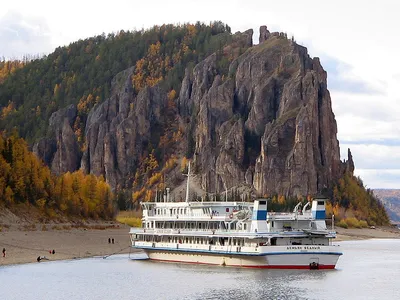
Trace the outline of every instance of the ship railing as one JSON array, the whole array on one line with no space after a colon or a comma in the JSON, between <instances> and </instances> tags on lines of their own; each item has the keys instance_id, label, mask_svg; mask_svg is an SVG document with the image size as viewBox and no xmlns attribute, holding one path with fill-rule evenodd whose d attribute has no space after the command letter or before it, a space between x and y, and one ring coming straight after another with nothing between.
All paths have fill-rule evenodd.
<instances>
[{"instance_id":1,"label":"ship railing","mask_svg":"<svg viewBox=\"0 0 400 300\"><path fill-rule=\"evenodd\" d=\"M249 231L247 230L239 230L211 229L151 229L156 233L162 233L179 234L183 234L202 233L214 234L223 233L246 233ZM146 231L149 232L151 231Z\"/></svg>"},{"instance_id":2,"label":"ship railing","mask_svg":"<svg viewBox=\"0 0 400 300\"><path fill-rule=\"evenodd\" d=\"M187 219L192 220L190 219L201 220L224 220L228 217L224 215L220 215L204 214L203 215L197 214L177 214L173 215L169 214L165 215L156 215L152 214L154 215L149 215L145 217L148 218L160 220L172 220Z\"/></svg>"},{"instance_id":3,"label":"ship railing","mask_svg":"<svg viewBox=\"0 0 400 300\"><path fill-rule=\"evenodd\" d=\"M261 247L257 246L229 245L220 245L198 244L191 243L161 242L154 242L136 241L134 245L137 247L159 248L175 250L176 249L184 250L188 250L211 251L229 253L243 253L241 252L250 253L258 253L261 251Z\"/></svg>"},{"instance_id":4,"label":"ship railing","mask_svg":"<svg viewBox=\"0 0 400 300\"><path fill-rule=\"evenodd\" d=\"M239 230L217 229L193 229L175 228L173 229L169 228L165 229L159 228L131 228L130 233L152 233L157 234L161 233L170 234L191 234L198 233L214 235L214 234L241 233L249 233L249 231L247 230Z\"/></svg>"}]
</instances>

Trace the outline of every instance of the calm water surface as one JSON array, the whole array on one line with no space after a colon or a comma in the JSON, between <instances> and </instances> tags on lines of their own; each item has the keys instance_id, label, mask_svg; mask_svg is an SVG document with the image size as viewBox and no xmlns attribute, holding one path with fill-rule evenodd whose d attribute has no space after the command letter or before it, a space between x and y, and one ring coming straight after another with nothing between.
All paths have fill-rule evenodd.
<instances>
[{"instance_id":1,"label":"calm water surface","mask_svg":"<svg viewBox=\"0 0 400 300\"><path fill-rule=\"evenodd\" d=\"M82 260L49 262L33 264L0 267L0 300L27 299L63 299L67 300L84 299L218 299L400 299L400 240L366 240L364 241L350 241L341 243L344 254L339 260L336 270L319 271L297 270L260 270L194 265L160 263L148 261L132 261L125 255L112 256L106 259L96 258Z\"/></svg>"}]
</instances>

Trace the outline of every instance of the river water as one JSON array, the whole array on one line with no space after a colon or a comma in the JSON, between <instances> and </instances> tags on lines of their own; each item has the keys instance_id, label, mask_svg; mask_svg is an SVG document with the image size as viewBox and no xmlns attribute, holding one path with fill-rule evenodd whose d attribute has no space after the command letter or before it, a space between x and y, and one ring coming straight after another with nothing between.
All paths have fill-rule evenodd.
<instances>
[{"instance_id":1,"label":"river water","mask_svg":"<svg viewBox=\"0 0 400 300\"><path fill-rule=\"evenodd\" d=\"M352 241L340 242L343 254L335 270L263 270L153 262L141 260L131 261L127 255L115 255L106 259L96 258L68 261L59 261L0 267L0 300L27 299L60 299L64 300L87 299L115 299L119 300L128 299L364 299L400 299L400 240L375 240Z\"/></svg>"}]
</instances>

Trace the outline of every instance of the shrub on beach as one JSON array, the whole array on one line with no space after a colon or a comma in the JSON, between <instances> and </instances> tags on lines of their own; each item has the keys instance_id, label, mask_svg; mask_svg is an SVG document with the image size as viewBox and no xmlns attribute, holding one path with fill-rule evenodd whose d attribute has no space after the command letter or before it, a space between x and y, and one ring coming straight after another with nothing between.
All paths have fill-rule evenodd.
<instances>
[{"instance_id":1,"label":"shrub on beach","mask_svg":"<svg viewBox=\"0 0 400 300\"><path fill-rule=\"evenodd\" d=\"M117 222L133 227L140 227L142 226L142 222L140 217L137 217L135 213L126 211L121 211L117 216L116 218Z\"/></svg>"},{"instance_id":2,"label":"shrub on beach","mask_svg":"<svg viewBox=\"0 0 400 300\"><path fill-rule=\"evenodd\" d=\"M368 228L368 223L364 220L358 220L354 217L349 217L351 218L346 218L339 221L336 225L343 228Z\"/></svg>"},{"instance_id":3,"label":"shrub on beach","mask_svg":"<svg viewBox=\"0 0 400 300\"><path fill-rule=\"evenodd\" d=\"M345 220L343 219L339 221L339 222L335 225L339 227L346 228L347 230L348 226Z\"/></svg>"}]
</instances>

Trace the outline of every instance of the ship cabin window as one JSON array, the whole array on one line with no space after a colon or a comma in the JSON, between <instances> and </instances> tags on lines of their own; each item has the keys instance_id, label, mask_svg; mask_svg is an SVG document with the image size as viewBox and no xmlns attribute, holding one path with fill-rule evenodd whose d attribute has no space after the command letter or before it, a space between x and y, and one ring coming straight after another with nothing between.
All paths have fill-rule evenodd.
<instances>
[{"instance_id":1,"label":"ship cabin window","mask_svg":"<svg viewBox=\"0 0 400 300\"><path fill-rule=\"evenodd\" d=\"M326 203L323 201L318 201L317 204L320 205L324 205Z\"/></svg>"},{"instance_id":2,"label":"ship cabin window","mask_svg":"<svg viewBox=\"0 0 400 300\"><path fill-rule=\"evenodd\" d=\"M196 243L199 244L199 238L197 238Z\"/></svg>"},{"instance_id":3,"label":"ship cabin window","mask_svg":"<svg viewBox=\"0 0 400 300\"><path fill-rule=\"evenodd\" d=\"M271 245L274 246L277 244L276 241L277 243L277 239L275 238L271 238Z\"/></svg>"},{"instance_id":4,"label":"ship cabin window","mask_svg":"<svg viewBox=\"0 0 400 300\"><path fill-rule=\"evenodd\" d=\"M184 212L185 216L187 213L187 209L185 207Z\"/></svg>"},{"instance_id":5,"label":"ship cabin window","mask_svg":"<svg viewBox=\"0 0 400 300\"><path fill-rule=\"evenodd\" d=\"M199 223L199 229L201 229L202 225L201 227L201 223Z\"/></svg>"},{"instance_id":6,"label":"ship cabin window","mask_svg":"<svg viewBox=\"0 0 400 300\"><path fill-rule=\"evenodd\" d=\"M229 212L229 207L227 207L226 210L226 212Z\"/></svg>"},{"instance_id":7,"label":"ship cabin window","mask_svg":"<svg viewBox=\"0 0 400 300\"><path fill-rule=\"evenodd\" d=\"M247 224L243 224L243 229L246 230L247 228Z\"/></svg>"},{"instance_id":8,"label":"ship cabin window","mask_svg":"<svg viewBox=\"0 0 400 300\"><path fill-rule=\"evenodd\" d=\"M274 221L272 221L271 223L272 229L274 226Z\"/></svg>"}]
</instances>

